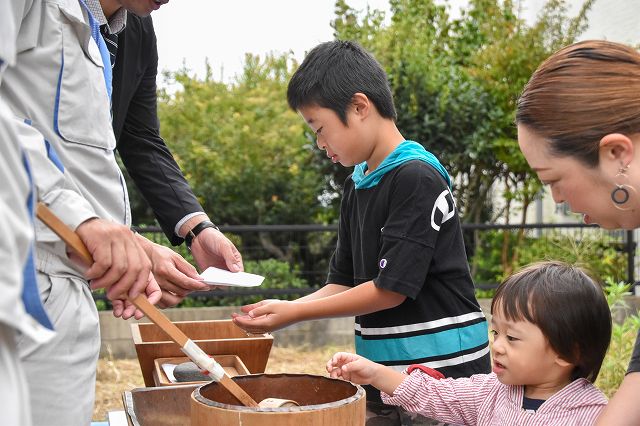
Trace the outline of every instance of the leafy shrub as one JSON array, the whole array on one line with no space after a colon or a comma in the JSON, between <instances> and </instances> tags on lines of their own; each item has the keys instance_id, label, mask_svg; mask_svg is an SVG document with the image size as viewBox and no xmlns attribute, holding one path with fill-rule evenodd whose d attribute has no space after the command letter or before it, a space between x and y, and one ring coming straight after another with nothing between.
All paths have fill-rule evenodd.
<instances>
[{"instance_id":1,"label":"leafy shrub","mask_svg":"<svg viewBox=\"0 0 640 426\"><path fill-rule=\"evenodd\" d=\"M627 316L622 323L614 323L612 330L612 339L606 356L603 362L598 378L595 385L604 392L607 397L611 397L616 391L624 378L633 349L637 333L640 326L640 317L637 313L636 315ZM623 295L627 294L630 285L620 282L617 283L609 277L606 281L607 285L605 289L610 308L615 313L617 309L624 309L628 307L623 299Z\"/></svg>"},{"instance_id":2,"label":"leafy shrub","mask_svg":"<svg viewBox=\"0 0 640 426\"><path fill-rule=\"evenodd\" d=\"M498 283L505 279L510 272L530 263L546 260L559 260L582 266L591 271L596 277L608 277L615 282L626 280L627 260L625 254L612 241L583 233L576 235L551 231L540 237L536 237L529 235L525 236L521 244L516 245L516 232L499 230L484 232L473 256L470 260L474 281L478 284ZM493 297L494 290L476 290L477 297ZM502 250L506 239L509 249L505 255ZM503 264L505 256L509 261L508 265Z\"/></svg>"}]
</instances>

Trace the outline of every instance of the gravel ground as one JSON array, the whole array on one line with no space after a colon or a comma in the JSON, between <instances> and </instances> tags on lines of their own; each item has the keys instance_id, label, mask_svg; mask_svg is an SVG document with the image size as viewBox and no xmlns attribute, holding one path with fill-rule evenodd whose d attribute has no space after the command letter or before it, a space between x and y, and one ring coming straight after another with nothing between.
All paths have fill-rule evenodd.
<instances>
[{"instance_id":1,"label":"gravel ground","mask_svg":"<svg viewBox=\"0 0 640 426\"><path fill-rule=\"evenodd\" d=\"M98 362L97 372L96 395L93 418L97 421L104 421L107 417L107 411L123 410L122 395L124 391L139 387L144 387L144 384L137 359L123 359L119 360L106 358L101 358ZM327 375L324 366L330 357L337 351L344 350L353 351L353 348L336 347L314 348L297 347L289 348L272 347L266 370L267 373L277 373L282 372Z\"/></svg>"}]
</instances>

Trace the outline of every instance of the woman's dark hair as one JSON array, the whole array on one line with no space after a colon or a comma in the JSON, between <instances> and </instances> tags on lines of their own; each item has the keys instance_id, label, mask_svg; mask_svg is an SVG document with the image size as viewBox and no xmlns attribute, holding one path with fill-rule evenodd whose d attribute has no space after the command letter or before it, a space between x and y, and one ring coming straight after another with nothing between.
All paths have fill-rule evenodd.
<instances>
[{"instance_id":1,"label":"woman's dark hair","mask_svg":"<svg viewBox=\"0 0 640 426\"><path fill-rule=\"evenodd\" d=\"M373 56L355 42L336 40L320 44L310 51L292 77L288 85L287 96L289 105L294 111L306 106L315 105L333 110L344 124L347 124L346 114L353 97L357 93L362 93L368 97L382 117L395 120L396 114L391 91L386 74L382 67Z\"/></svg>"},{"instance_id":2,"label":"woman's dark hair","mask_svg":"<svg viewBox=\"0 0 640 426\"><path fill-rule=\"evenodd\" d=\"M515 321L525 320L538 326L554 351L564 360L575 366L571 379L582 377L592 382L596 380L611 339L612 326L610 310L602 288L581 268L556 261L550 261L532 264L518 271L505 280L498 288L491 304L491 314L497 309L509 320Z\"/></svg>"},{"instance_id":3,"label":"woman's dark hair","mask_svg":"<svg viewBox=\"0 0 640 426\"><path fill-rule=\"evenodd\" d=\"M527 83L517 103L516 123L523 125L550 142L551 152L558 155L574 157L589 167L598 166L598 152L600 140L609 133L620 133L628 136L640 132L640 54L630 47L614 42L592 40L575 43L556 52L541 64Z\"/></svg>"}]
</instances>

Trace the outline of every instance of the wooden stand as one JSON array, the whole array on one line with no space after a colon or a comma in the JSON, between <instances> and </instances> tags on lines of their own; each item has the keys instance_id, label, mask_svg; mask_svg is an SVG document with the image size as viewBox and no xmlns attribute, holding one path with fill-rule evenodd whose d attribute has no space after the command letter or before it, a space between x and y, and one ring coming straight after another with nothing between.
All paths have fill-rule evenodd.
<instances>
[{"instance_id":1,"label":"wooden stand","mask_svg":"<svg viewBox=\"0 0 640 426\"><path fill-rule=\"evenodd\" d=\"M273 336L268 334L247 336L247 334L230 320L216 320L212 321L195 321L175 322L174 324L180 329L206 353L213 356L217 361L217 355L232 354L240 358L250 373L261 373L265 370L273 342ZM157 326L152 323L135 323L131 325L132 333L138 359L146 386L150 387L155 385L153 378L154 360L159 358L180 357L185 356L178 345L168 339L167 335Z\"/></svg>"}]
</instances>

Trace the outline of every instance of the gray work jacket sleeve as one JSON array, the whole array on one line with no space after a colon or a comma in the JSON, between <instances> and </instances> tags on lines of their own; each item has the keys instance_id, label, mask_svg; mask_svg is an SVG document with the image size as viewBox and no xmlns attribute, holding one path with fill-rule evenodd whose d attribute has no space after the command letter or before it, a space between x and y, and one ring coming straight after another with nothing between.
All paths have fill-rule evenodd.
<instances>
[{"instance_id":1,"label":"gray work jacket sleeve","mask_svg":"<svg viewBox=\"0 0 640 426\"><path fill-rule=\"evenodd\" d=\"M0 276L0 322L19 330L25 335L38 342L44 342L52 337L52 332L42 326L26 312L22 300L23 269L33 237L33 225L27 209L27 200L32 189L26 174L19 142L20 137L18 128L25 125L12 119L10 112L0 97L0 183L0 236L0 264L3 270Z\"/></svg>"},{"instance_id":2,"label":"gray work jacket sleeve","mask_svg":"<svg viewBox=\"0 0 640 426\"><path fill-rule=\"evenodd\" d=\"M77 0L34 0L25 10L18 32L15 66L6 69L0 89L0 97L5 99L17 120L30 124L36 132L30 131L29 127L22 126L20 140L32 163L38 195L62 220L73 228L92 217L99 217L126 225L130 224L129 202L125 182L114 156L115 140L111 126L110 103L105 83L102 59L97 45L91 34L87 12ZM54 242L60 240L39 222L36 227L37 242Z\"/></svg>"}]
</instances>

